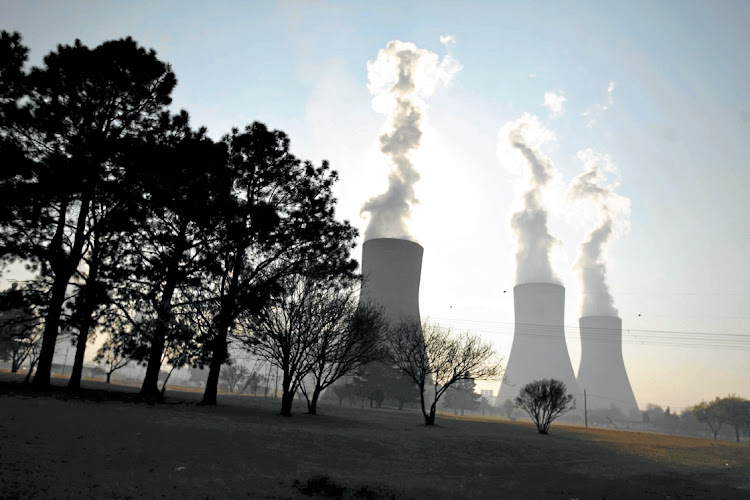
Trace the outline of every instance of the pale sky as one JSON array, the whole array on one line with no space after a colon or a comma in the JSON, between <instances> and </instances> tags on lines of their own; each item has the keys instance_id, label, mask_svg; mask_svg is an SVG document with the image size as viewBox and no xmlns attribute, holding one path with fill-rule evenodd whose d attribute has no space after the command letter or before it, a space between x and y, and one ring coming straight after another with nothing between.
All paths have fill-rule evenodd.
<instances>
[{"instance_id":1,"label":"pale sky","mask_svg":"<svg viewBox=\"0 0 750 500\"><path fill-rule=\"evenodd\" d=\"M485 335L507 357L513 334L514 239L510 230L510 216L517 206L518 174L498 153L500 128L530 112L557 138L540 147L559 173L548 188L549 232L562 243L553 257L554 270L566 287L566 335L573 368L577 372L581 345L578 337L579 283L572 269L580 242L592 226L591 216L564 208L564 189L585 168L577 153L588 149L611 160L618 194L631 200L630 229L609 246L608 283L623 324L623 355L636 398L642 407L651 402L676 409L731 393L750 398L750 267L747 262L750 234L749 167L744 146L750 142L750 31L750 2L643 1L639 2L505 2L73 2L4 0L0 5L0 29L20 31L35 65L59 43L71 44L78 37L87 45L129 35L172 65L179 82L174 94L174 109L187 108L195 125L206 125L214 138L258 119L289 134L295 155L318 162L327 158L340 174L338 215L365 231L359 213L362 203L385 189L389 163L377 148L385 117L373 110L366 67L391 40L402 40L445 57L441 36L453 35L452 56L461 66L449 86L441 86L428 98L422 145L413 162L422 177L416 187L419 202L410 225L411 234L425 247L420 302L423 317ZM499 383L481 384L496 391Z\"/></svg>"}]
</instances>

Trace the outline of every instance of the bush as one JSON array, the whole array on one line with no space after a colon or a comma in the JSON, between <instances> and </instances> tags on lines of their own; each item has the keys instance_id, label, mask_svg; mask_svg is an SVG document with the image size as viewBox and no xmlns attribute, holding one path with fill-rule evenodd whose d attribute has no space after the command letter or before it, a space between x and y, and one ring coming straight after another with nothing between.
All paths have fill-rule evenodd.
<instances>
[{"instance_id":1,"label":"bush","mask_svg":"<svg viewBox=\"0 0 750 500\"><path fill-rule=\"evenodd\" d=\"M532 418L540 434L547 434L552 421L574 408L574 402L572 394L566 394L567 388L563 382L555 379L544 379L531 382L523 387L514 402L515 406L524 410Z\"/></svg>"}]
</instances>

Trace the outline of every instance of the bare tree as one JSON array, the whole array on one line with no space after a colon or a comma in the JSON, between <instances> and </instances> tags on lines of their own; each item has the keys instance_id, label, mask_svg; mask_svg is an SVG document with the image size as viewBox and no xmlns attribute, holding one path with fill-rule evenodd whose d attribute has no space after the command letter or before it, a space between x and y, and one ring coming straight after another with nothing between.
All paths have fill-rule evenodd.
<instances>
[{"instance_id":1,"label":"bare tree","mask_svg":"<svg viewBox=\"0 0 750 500\"><path fill-rule=\"evenodd\" d=\"M426 322L421 325L413 321L402 321L388 331L387 340L388 353L393 363L414 381L419 389L421 406L426 425L434 425L437 404L443 394L455 383L460 380L498 380L503 375L502 360L498 358L491 344L483 340L480 336L466 332L455 335L449 328L445 328L433 323ZM426 398L428 389L432 400L429 404Z\"/></svg>"},{"instance_id":2,"label":"bare tree","mask_svg":"<svg viewBox=\"0 0 750 500\"><path fill-rule=\"evenodd\" d=\"M232 364L226 364L221 368L220 379L227 384L227 388L230 393L235 392L235 390L249 374L250 372L244 365Z\"/></svg>"},{"instance_id":3,"label":"bare tree","mask_svg":"<svg viewBox=\"0 0 750 500\"><path fill-rule=\"evenodd\" d=\"M576 407L572 394L566 394L567 388L563 382L555 379L542 379L526 384L520 391L518 396L515 400L515 406L524 410L534 422L540 434L548 434L552 421Z\"/></svg>"},{"instance_id":4,"label":"bare tree","mask_svg":"<svg viewBox=\"0 0 750 500\"><path fill-rule=\"evenodd\" d=\"M247 369L247 372L241 387L238 390L239 393L244 393L249 388L252 394L256 394L261 383L266 382L266 377L260 373L264 368L265 362L254 356L248 356L242 359L246 363L252 362L252 366ZM245 367L249 366L247 363Z\"/></svg>"},{"instance_id":5,"label":"bare tree","mask_svg":"<svg viewBox=\"0 0 750 500\"><path fill-rule=\"evenodd\" d=\"M123 344L114 340L111 335L99 349L94 360L97 363L104 363L105 367L104 372L106 375L106 383L110 383L112 374L117 370L124 367L130 363L131 359L127 357L123 348Z\"/></svg>"},{"instance_id":6,"label":"bare tree","mask_svg":"<svg viewBox=\"0 0 750 500\"><path fill-rule=\"evenodd\" d=\"M39 355L41 344L43 323L26 293L14 283L11 288L0 293L0 360L11 360L11 372L16 373L27 360L29 364L29 375L33 370Z\"/></svg>"},{"instance_id":7,"label":"bare tree","mask_svg":"<svg viewBox=\"0 0 750 500\"><path fill-rule=\"evenodd\" d=\"M508 399L507 398L499 408L502 413L505 414L508 419L511 419L514 408L515 408L512 400Z\"/></svg>"},{"instance_id":8,"label":"bare tree","mask_svg":"<svg viewBox=\"0 0 750 500\"><path fill-rule=\"evenodd\" d=\"M319 320L323 320L310 351L310 365L309 376L304 379L300 388L307 401L309 414L317 414L317 404L321 392L346 375L353 372L359 367L382 357L382 344L387 326L381 308L369 303L357 307L355 289L350 286L341 289L324 285L313 298L316 303L311 305L314 310L318 311Z\"/></svg>"},{"instance_id":9,"label":"bare tree","mask_svg":"<svg viewBox=\"0 0 750 500\"><path fill-rule=\"evenodd\" d=\"M89 371L90 377L94 379L100 376L104 377L106 373L105 369L100 366L97 365L90 368L89 367Z\"/></svg>"},{"instance_id":10,"label":"bare tree","mask_svg":"<svg viewBox=\"0 0 750 500\"><path fill-rule=\"evenodd\" d=\"M286 279L286 291L257 313L241 317L236 336L238 340L253 352L280 370L282 375L282 402L281 415L290 417L294 397L304 378L310 371L310 353L316 341L316 330L323 326L319 318L308 306L313 299L316 292L310 281L295 277Z\"/></svg>"},{"instance_id":11,"label":"bare tree","mask_svg":"<svg viewBox=\"0 0 750 500\"><path fill-rule=\"evenodd\" d=\"M251 391L250 393L256 395L261 384L267 381L267 377L260 373L258 369L254 369L245 379L243 386L239 392L243 394L248 387Z\"/></svg>"},{"instance_id":12,"label":"bare tree","mask_svg":"<svg viewBox=\"0 0 750 500\"><path fill-rule=\"evenodd\" d=\"M316 414L318 398L322 391L344 376L364 364L378 358L385 329L385 322L379 309L373 306L357 307L355 281L350 279L324 278L296 275L287 279L285 293L258 314L246 318L241 324L241 334L237 338L259 356L278 368L282 374L282 415L290 416L293 399L298 390L306 397L309 413Z\"/></svg>"}]
</instances>

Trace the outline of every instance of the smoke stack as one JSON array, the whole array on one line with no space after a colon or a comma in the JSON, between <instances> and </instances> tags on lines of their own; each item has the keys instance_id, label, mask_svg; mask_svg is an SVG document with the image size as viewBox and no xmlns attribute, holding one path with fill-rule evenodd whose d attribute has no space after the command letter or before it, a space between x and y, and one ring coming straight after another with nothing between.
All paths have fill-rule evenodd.
<instances>
[{"instance_id":1,"label":"smoke stack","mask_svg":"<svg viewBox=\"0 0 750 500\"><path fill-rule=\"evenodd\" d=\"M564 312L565 290L561 285L549 283L527 283L514 286L515 331L504 379L501 385L496 402L501 405L506 399L514 400L523 386L532 381L547 378L553 378L564 382L569 392L580 401L579 389L568 353L564 330Z\"/></svg>"},{"instance_id":2,"label":"smoke stack","mask_svg":"<svg viewBox=\"0 0 750 500\"><path fill-rule=\"evenodd\" d=\"M630 411L638 408L623 361L622 352L622 321L619 317L605 316L587 316L579 319L581 342L582 349L578 375L578 384L581 389L585 389L591 396L587 398L587 407L593 409L610 409L613 405L623 410L626 416Z\"/></svg>"},{"instance_id":3,"label":"smoke stack","mask_svg":"<svg viewBox=\"0 0 750 500\"><path fill-rule=\"evenodd\" d=\"M420 321L419 300L419 291L423 251L423 247L411 241L392 238L379 238L364 241L362 255L362 271L364 281L360 295L360 304L371 301L384 308L387 319L394 324L402 320Z\"/></svg>"}]
</instances>

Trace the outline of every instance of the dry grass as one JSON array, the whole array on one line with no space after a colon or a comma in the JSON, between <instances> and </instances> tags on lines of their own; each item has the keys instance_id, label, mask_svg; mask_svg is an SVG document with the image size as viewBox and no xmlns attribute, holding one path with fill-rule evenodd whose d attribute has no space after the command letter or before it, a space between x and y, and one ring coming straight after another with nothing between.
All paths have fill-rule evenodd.
<instances>
[{"instance_id":1,"label":"dry grass","mask_svg":"<svg viewBox=\"0 0 750 500\"><path fill-rule=\"evenodd\" d=\"M714 471L728 469L734 469L750 478L750 446L746 443L737 443L725 441L712 441L700 438L623 430L616 430L597 428L589 428L561 423L553 423L551 432L575 435L583 441L594 442L604 444L619 452L625 452L637 457L658 463L704 471ZM533 427L533 423L529 421L521 422L514 422L490 416L460 416L444 413L440 417L460 420L482 422L494 422L506 425Z\"/></svg>"},{"instance_id":2,"label":"dry grass","mask_svg":"<svg viewBox=\"0 0 750 500\"><path fill-rule=\"evenodd\" d=\"M419 412L351 408L324 401L319 417L305 415L302 402L296 402L294 418L278 417L279 401L273 398L224 396L219 407L197 407L200 393L168 392L168 404L151 406L132 402L132 397L105 397L95 390L82 398L64 400L60 393L28 394L7 383L0 388L0 497L76 498L205 497L296 498L301 497L394 498L750 498L750 446L652 434L584 429L553 424L550 436L540 436L530 424L478 417L464 418L440 415L436 427L424 427ZM104 384L85 383L91 389L100 390ZM722 459L731 466L721 468Z\"/></svg>"}]
</instances>

